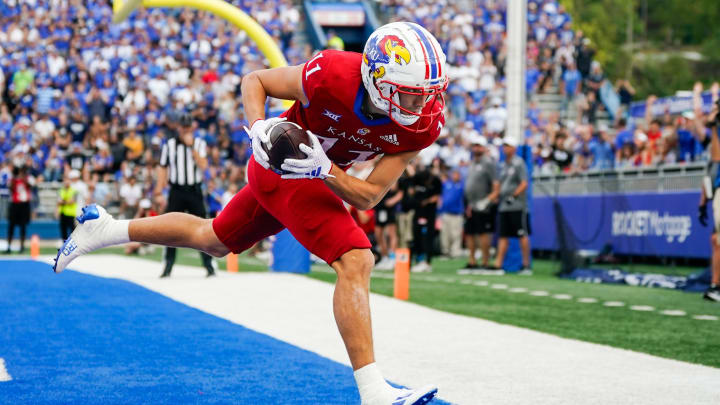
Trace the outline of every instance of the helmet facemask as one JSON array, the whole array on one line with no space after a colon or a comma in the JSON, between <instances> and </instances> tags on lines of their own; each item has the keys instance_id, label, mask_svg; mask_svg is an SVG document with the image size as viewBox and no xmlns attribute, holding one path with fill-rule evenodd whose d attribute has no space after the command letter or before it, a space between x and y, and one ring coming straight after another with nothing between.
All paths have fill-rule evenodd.
<instances>
[{"instance_id":1,"label":"helmet facemask","mask_svg":"<svg viewBox=\"0 0 720 405\"><path fill-rule=\"evenodd\" d=\"M445 103L443 94L447 87L447 80L442 81L441 84L429 87L402 85L385 80L382 80L373 82L378 92L380 97L383 101L382 106L375 106L383 109L391 120L398 125L411 132L423 132L429 129L432 125L436 117L442 113ZM420 111L414 111L407 106L403 106L400 99L402 94L408 95L414 97L423 96L425 101ZM423 127L419 127L421 117L427 117L429 118ZM440 103L440 108L436 110L435 103Z\"/></svg>"}]
</instances>

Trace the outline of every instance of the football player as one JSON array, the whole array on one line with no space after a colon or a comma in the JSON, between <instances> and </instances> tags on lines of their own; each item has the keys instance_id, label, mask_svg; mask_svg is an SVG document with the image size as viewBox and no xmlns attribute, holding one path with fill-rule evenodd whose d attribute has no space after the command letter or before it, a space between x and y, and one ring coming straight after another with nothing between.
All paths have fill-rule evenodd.
<instances>
[{"instance_id":1,"label":"football player","mask_svg":"<svg viewBox=\"0 0 720 405\"><path fill-rule=\"evenodd\" d=\"M396 22L381 27L370 35L362 54L332 50L319 52L303 65L254 71L242 79L242 99L248 121L252 123L249 132L254 152L248 167L248 185L239 191L216 219L203 219L180 212L129 221L114 220L101 206L87 206L79 218L80 225L59 251L54 270L59 273L77 256L105 246L133 241L199 249L217 257L246 250L257 242L286 228L310 251L330 264L338 275L333 302L335 319L348 353L363 404L421 404L431 401L438 389L432 385L413 390L396 389L387 384L375 363L368 294L370 275L374 262L368 239L343 206L343 200L361 210L370 209L378 203L416 155L436 140L444 123L444 93L448 82L445 56L436 39L419 24ZM312 144L300 146L307 157L303 159L285 158L281 173L271 170L262 144L269 146L268 128L282 120L295 122L308 132ZM354 163L371 159L382 154L372 173L364 181L346 174L345 170ZM295 100L291 108L277 118L265 118L266 97Z\"/></svg>"}]
</instances>

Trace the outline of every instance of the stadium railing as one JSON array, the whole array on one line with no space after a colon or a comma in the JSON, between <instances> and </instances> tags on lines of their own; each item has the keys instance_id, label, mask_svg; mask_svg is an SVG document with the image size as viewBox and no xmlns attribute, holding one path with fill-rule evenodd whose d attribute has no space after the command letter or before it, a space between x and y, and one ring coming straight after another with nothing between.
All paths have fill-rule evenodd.
<instances>
[{"instance_id":1,"label":"stadium railing","mask_svg":"<svg viewBox=\"0 0 720 405\"><path fill-rule=\"evenodd\" d=\"M678 164L644 168L632 168L616 170L601 170L575 174L537 175L533 176L533 196L584 195L614 193L652 192L669 192L685 190L700 190L707 165L704 161L687 164Z\"/></svg>"},{"instance_id":2,"label":"stadium railing","mask_svg":"<svg viewBox=\"0 0 720 405\"><path fill-rule=\"evenodd\" d=\"M668 165L656 167L593 171L577 174L533 175L533 196L582 195L617 193L650 192L668 192L701 189L707 166L703 161L689 164ZM52 219L57 208L57 199L60 183L38 183L38 202L35 206L35 218ZM9 203L9 193L5 190L0 189L0 220L7 219L7 207ZM112 200L117 201L116 188L111 186L113 194ZM113 205L110 209L117 212L117 207Z\"/></svg>"}]
</instances>

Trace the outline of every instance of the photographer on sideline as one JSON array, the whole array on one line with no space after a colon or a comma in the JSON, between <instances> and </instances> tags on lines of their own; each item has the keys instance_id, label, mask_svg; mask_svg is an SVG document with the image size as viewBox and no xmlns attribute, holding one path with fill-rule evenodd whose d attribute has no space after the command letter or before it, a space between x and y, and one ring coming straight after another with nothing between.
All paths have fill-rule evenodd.
<instances>
[{"instance_id":1,"label":"photographer on sideline","mask_svg":"<svg viewBox=\"0 0 720 405\"><path fill-rule=\"evenodd\" d=\"M711 261L712 277L711 284L708 290L704 293L703 297L708 300L720 302L720 241L718 238L718 232L720 228L720 177L718 172L720 169L720 139L719 126L720 116L718 116L718 111L720 107L720 100L717 100L705 124L709 128L711 161L709 167L708 177L710 181L705 181L700 201L699 210L699 220L703 226L706 226L708 217L707 208L707 204L708 200L712 200L712 206L714 225L713 232L711 236L711 246L712 252Z\"/></svg>"}]
</instances>

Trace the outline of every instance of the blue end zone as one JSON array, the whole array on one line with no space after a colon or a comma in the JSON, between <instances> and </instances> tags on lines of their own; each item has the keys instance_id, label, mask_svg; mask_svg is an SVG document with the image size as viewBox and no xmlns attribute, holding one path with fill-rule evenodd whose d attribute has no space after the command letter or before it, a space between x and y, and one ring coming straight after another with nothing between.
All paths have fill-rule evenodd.
<instances>
[{"instance_id":1,"label":"blue end zone","mask_svg":"<svg viewBox=\"0 0 720 405\"><path fill-rule=\"evenodd\" d=\"M0 353L13 380L0 383L0 403L150 403L337 404L358 404L359 398L350 368L315 354L187 306L126 281L101 278L70 271L59 275L53 273L49 265L31 261L0 261Z\"/></svg>"}]
</instances>

